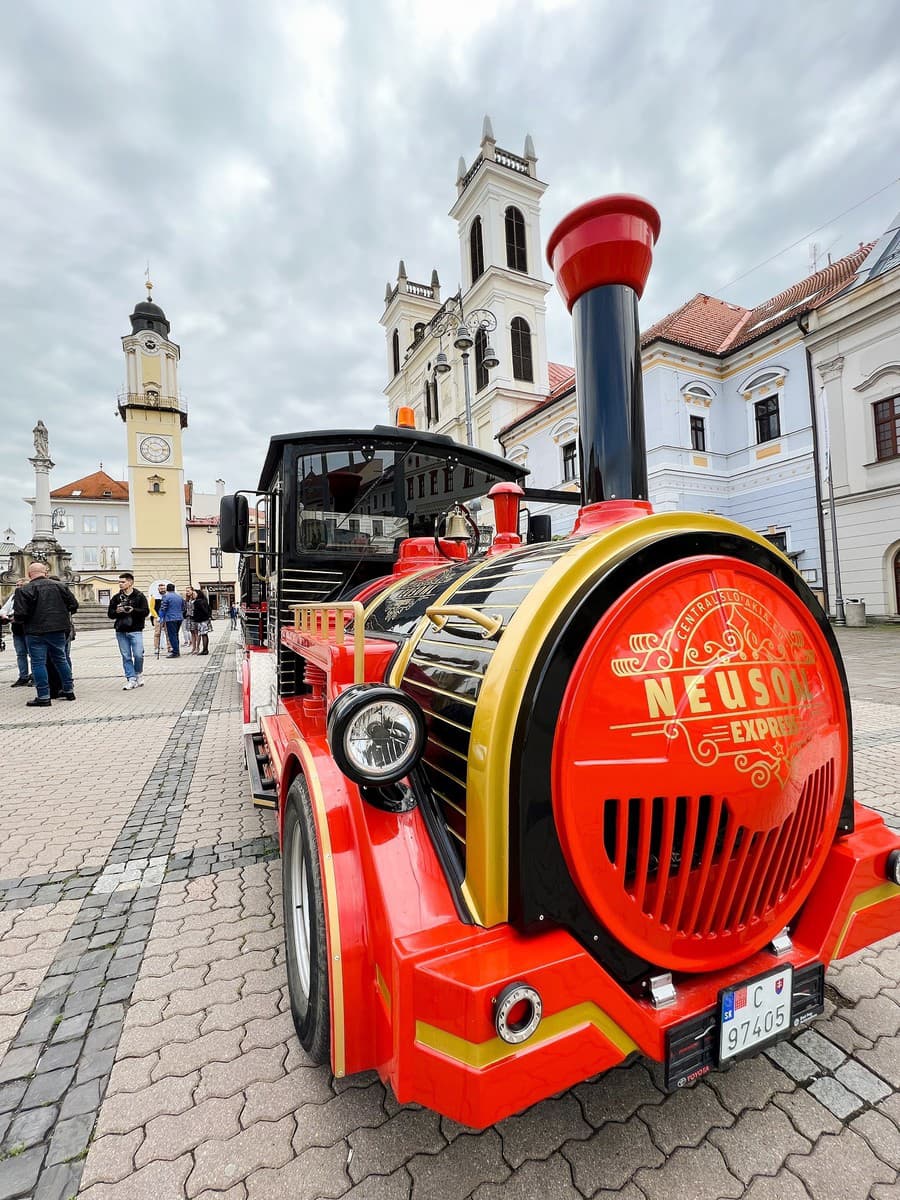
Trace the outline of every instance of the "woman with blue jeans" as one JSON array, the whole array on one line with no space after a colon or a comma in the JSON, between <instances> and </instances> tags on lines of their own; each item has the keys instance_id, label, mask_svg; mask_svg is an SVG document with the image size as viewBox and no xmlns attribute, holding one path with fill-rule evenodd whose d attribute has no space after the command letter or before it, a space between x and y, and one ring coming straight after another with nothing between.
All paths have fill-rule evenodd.
<instances>
[{"instance_id":1,"label":"woman with blue jeans","mask_svg":"<svg viewBox=\"0 0 900 1200\"><path fill-rule=\"evenodd\" d=\"M149 605L145 595L134 587L134 576L129 572L122 572L119 577L119 593L110 599L107 616L115 620L115 630L124 670L125 678L124 691L143 686L143 662L144 658L143 635L144 624L149 614Z\"/></svg>"},{"instance_id":2,"label":"woman with blue jeans","mask_svg":"<svg viewBox=\"0 0 900 1200\"><path fill-rule=\"evenodd\" d=\"M10 686L14 687L31 686L33 681L28 657L26 637L22 625L14 620L13 613L14 593L0 609L0 620L10 622L14 649L17 661L18 677ZM26 579L21 579L16 582L16 589L26 584Z\"/></svg>"}]
</instances>

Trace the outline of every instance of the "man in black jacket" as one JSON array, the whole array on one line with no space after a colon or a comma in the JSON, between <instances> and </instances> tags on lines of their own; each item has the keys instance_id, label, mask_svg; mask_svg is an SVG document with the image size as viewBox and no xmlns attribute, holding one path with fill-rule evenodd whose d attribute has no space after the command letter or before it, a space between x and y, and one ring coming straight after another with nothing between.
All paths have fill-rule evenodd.
<instances>
[{"instance_id":1,"label":"man in black jacket","mask_svg":"<svg viewBox=\"0 0 900 1200\"><path fill-rule=\"evenodd\" d=\"M27 572L29 582L15 592L13 618L23 624L37 697L27 702L27 706L46 707L51 705L47 660L52 662L60 678L62 696L67 700L75 700L71 667L66 654L66 639L71 626L71 615L78 610L78 601L65 584L48 578L48 569L45 564L34 562L29 565Z\"/></svg>"},{"instance_id":2,"label":"man in black jacket","mask_svg":"<svg viewBox=\"0 0 900 1200\"><path fill-rule=\"evenodd\" d=\"M108 608L108 616L115 619L115 630L125 676L124 691L143 686L143 664L144 658L143 631L146 619L149 615L149 603L144 594L134 587L134 576L129 572L122 572L119 577L119 593L111 598Z\"/></svg>"}]
</instances>

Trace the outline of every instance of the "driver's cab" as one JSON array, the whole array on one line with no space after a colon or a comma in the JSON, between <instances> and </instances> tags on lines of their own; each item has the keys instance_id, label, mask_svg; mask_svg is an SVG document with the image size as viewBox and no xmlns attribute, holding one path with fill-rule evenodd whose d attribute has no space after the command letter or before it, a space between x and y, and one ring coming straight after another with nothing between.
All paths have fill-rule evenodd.
<instances>
[{"instance_id":1,"label":"driver's cab","mask_svg":"<svg viewBox=\"0 0 900 1200\"><path fill-rule=\"evenodd\" d=\"M448 437L405 428L377 427L370 431L334 431L272 437L257 491L224 497L221 504L220 527L223 550L244 554L250 572L265 584L268 604L267 645L278 648L281 626L293 624L292 604L350 599L378 577L393 574L410 538L435 555L457 558L477 553L491 542L493 515L486 496L500 482L521 483L527 471L501 457L458 444ZM279 691L290 695L295 656L279 653ZM250 506L258 516L254 526L250 520ZM448 533L457 534L457 542L448 540Z\"/></svg>"}]
</instances>

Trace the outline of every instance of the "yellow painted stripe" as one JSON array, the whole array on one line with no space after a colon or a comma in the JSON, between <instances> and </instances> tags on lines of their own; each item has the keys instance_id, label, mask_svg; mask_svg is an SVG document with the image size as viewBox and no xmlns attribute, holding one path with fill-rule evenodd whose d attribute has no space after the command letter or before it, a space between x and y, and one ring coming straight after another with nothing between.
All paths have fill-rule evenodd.
<instances>
[{"instance_id":1,"label":"yellow painted stripe","mask_svg":"<svg viewBox=\"0 0 900 1200\"><path fill-rule=\"evenodd\" d=\"M900 887L890 882L886 882L856 896L851 906L835 946L832 958L839 958L853 917L859 912L900 895Z\"/></svg>"},{"instance_id":2,"label":"yellow painted stripe","mask_svg":"<svg viewBox=\"0 0 900 1200\"><path fill-rule=\"evenodd\" d=\"M524 1043L511 1045L496 1037L481 1043L470 1042L435 1026L420 1021L416 1022L416 1043L455 1061L476 1069L483 1069L542 1044L585 1025L593 1025L625 1056L637 1050L637 1045L620 1026L593 1002L584 1002L543 1019L534 1035Z\"/></svg>"},{"instance_id":3,"label":"yellow painted stripe","mask_svg":"<svg viewBox=\"0 0 900 1200\"><path fill-rule=\"evenodd\" d=\"M390 1016L392 1007L391 996L385 979L380 967L376 962L376 982L386 1008L389 1017Z\"/></svg>"},{"instance_id":4,"label":"yellow painted stripe","mask_svg":"<svg viewBox=\"0 0 900 1200\"><path fill-rule=\"evenodd\" d=\"M346 1074L343 967L335 872L326 810L322 788L312 755L303 743L299 743L299 751L317 820L317 825L320 837L324 871L326 921L328 926L330 959L329 968L329 977L332 1006L332 1055L334 1075L339 1078Z\"/></svg>"}]
</instances>

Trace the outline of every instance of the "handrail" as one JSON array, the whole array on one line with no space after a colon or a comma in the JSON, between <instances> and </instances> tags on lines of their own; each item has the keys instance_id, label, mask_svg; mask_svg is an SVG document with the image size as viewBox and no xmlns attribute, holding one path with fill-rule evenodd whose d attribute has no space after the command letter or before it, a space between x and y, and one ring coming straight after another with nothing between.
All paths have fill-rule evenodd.
<instances>
[{"instance_id":1,"label":"handrail","mask_svg":"<svg viewBox=\"0 0 900 1200\"><path fill-rule=\"evenodd\" d=\"M319 640L328 645L346 646L348 630L353 638L354 670L354 684L364 683L365 641L364 608L361 602L328 602L293 604L288 607L294 612L294 629L310 638ZM344 619L348 613L352 618L349 623Z\"/></svg>"},{"instance_id":2,"label":"handrail","mask_svg":"<svg viewBox=\"0 0 900 1200\"><path fill-rule=\"evenodd\" d=\"M482 638L493 637L502 627L503 619L499 616L491 616L472 607L459 605L435 605L427 608L425 615L438 630L442 630L450 617L456 617L462 620L470 621L482 629Z\"/></svg>"}]
</instances>

